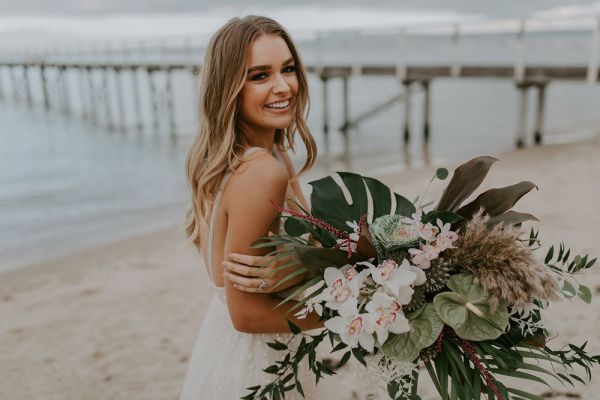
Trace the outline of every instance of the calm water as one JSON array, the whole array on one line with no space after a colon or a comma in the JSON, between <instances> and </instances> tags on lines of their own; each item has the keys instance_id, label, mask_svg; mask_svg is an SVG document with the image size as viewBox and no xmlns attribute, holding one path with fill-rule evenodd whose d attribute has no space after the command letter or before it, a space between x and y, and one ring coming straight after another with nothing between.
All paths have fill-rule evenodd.
<instances>
[{"instance_id":1,"label":"calm water","mask_svg":"<svg viewBox=\"0 0 600 400\"><path fill-rule=\"evenodd\" d=\"M159 106L159 127L154 129L146 75L123 74L125 131L116 132L97 127L78 117L68 118L56 111L47 113L39 106L31 109L8 100L0 101L0 270L11 269L28 263L180 223L183 218L188 197L184 174L185 153L195 126L195 80L188 71L174 74L175 106L179 141L173 144L168 138L168 124L164 104ZM511 82L499 80L440 80L432 83L432 122L431 157L436 164L443 164L481 154L494 154L513 148L518 95ZM598 130L599 87L578 83L556 83L548 88L546 128L548 141L581 137ZM360 162L358 170L366 174L401 169L403 164L401 129L403 106L396 104L350 132L351 152ZM563 33L530 38L527 58L529 63L584 64L587 60L586 33ZM400 83L392 77L370 78L357 77L350 81L350 113L355 116L401 91ZM473 36L465 41L462 57L466 62L493 63L513 63L514 44L508 34L493 37ZM448 38L423 37L414 39L404 54L410 62L429 63L446 63L450 56L447 46ZM398 62L392 50L397 44L394 37L365 38L361 43L361 59L365 62ZM342 139L336 128L342 124L341 82L333 80L330 84L331 131L329 141L333 159L342 152ZM324 149L325 139L321 131L322 115L321 82L310 76L311 104L309 122L320 148ZM352 45L352 37L331 37L324 51L325 62L343 64L353 60L348 48ZM413 97L413 135L411 147L418 165L420 159L422 94L418 93ZM130 129L135 123L132 90L132 78L138 78L142 92L143 132ZM67 77L72 87L68 97L76 115L88 100L78 89L78 76L72 74ZM314 49L304 44L300 50L309 64L314 58ZM0 72L5 93L11 92L6 69ZM114 117L120 115L117 103L111 102L109 112ZM118 82L111 76L108 82L114 92ZM323 167L314 171L312 177L327 173ZM99 110L99 121L106 117L106 110ZM532 92L529 106L532 111L535 105ZM34 89L34 97L40 99L40 89ZM542 49L541 40L552 48ZM95 76L97 86L103 77Z\"/></svg>"}]
</instances>

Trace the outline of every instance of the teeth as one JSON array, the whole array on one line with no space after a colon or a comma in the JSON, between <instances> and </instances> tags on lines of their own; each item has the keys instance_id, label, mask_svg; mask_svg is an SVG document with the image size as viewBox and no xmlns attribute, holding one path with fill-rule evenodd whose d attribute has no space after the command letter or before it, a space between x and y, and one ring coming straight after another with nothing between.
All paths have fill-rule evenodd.
<instances>
[{"instance_id":1,"label":"teeth","mask_svg":"<svg viewBox=\"0 0 600 400\"><path fill-rule=\"evenodd\" d=\"M268 105L266 105L266 107L271 108L286 108L289 104L289 100L288 100L281 102L277 103L273 103Z\"/></svg>"}]
</instances>

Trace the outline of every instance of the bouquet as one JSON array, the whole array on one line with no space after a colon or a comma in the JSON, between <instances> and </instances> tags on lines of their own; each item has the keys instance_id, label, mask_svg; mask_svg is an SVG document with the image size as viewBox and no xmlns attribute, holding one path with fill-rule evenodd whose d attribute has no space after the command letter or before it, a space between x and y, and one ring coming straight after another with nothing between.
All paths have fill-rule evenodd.
<instances>
[{"instance_id":1,"label":"bouquet","mask_svg":"<svg viewBox=\"0 0 600 400\"><path fill-rule=\"evenodd\" d=\"M544 328L542 313L553 299L578 297L587 303L591 301L591 290L574 279L577 274L592 267L596 259L573 254L563 244L549 249L543 260L533 254L541 246L537 230L523 231L522 223L537 220L533 215L512 210L515 203L536 186L528 181L483 192L470 202L462 205L479 187L496 159L492 157L478 157L457 168L437 205L428 211L429 205L415 204L392 191L378 180L352 173L342 172L312 182L311 213L280 209L285 220L285 234L262 238L254 247L276 247L274 258L294 256L303 266L283 278L281 282L308 271L312 277L281 303L300 298L288 312L301 319L313 311L321 315L325 328L316 335L308 335L288 320L292 334L303 336L295 349L287 342L275 341L267 345L282 352L281 360L263 369L273 377L271 383L250 387L245 399L284 398L287 391L295 390L303 395L302 384L297 378L299 363L305 359L317 382L326 375L332 375L352 357L362 363L390 399L419 399L417 392L420 373L427 372L442 399L537 399L541 397L505 384L501 377L510 377L545 383L548 377L569 384L591 378L591 367L600 361L600 356L587 354L585 344L553 349L548 346L549 332ZM317 358L316 347L327 338L331 342L332 352L341 352L339 362L334 367ZM441 167L429 183L447 178L449 172ZM290 268L292 262L278 268Z\"/></svg>"}]
</instances>

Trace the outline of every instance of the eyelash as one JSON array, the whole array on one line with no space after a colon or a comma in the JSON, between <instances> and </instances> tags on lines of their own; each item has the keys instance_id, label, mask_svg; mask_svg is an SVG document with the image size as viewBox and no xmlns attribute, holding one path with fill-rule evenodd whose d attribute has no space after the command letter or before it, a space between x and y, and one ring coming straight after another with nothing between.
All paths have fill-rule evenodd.
<instances>
[{"instance_id":1,"label":"eyelash","mask_svg":"<svg viewBox=\"0 0 600 400\"><path fill-rule=\"evenodd\" d=\"M263 72L255 75L251 78L251 80L256 81L261 80L266 78L258 78L264 75L266 75L267 74ZM289 72L295 72L296 70L295 66L289 66L284 69L286 69L290 68L292 70Z\"/></svg>"}]
</instances>

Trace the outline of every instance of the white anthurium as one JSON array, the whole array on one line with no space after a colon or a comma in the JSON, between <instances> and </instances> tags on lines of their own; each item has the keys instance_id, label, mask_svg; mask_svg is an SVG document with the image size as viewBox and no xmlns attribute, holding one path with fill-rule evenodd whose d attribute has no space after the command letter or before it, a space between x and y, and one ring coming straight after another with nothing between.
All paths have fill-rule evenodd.
<instances>
[{"instance_id":1,"label":"white anthurium","mask_svg":"<svg viewBox=\"0 0 600 400\"><path fill-rule=\"evenodd\" d=\"M399 268L398 264L392 260L385 260L376 267L372 266L369 268L373 281L377 284L381 285L391 295L398 299L403 304L408 304L414 291L413 292L412 286L417 278L417 274L409 269L403 268Z\"/></svg>"},{"instance_id":2,"label":"white anthurium","mask_svg":"<svg viewBox=\"0 0 600 400\"><path fill-rule=\"evenodd\" d=\"M357 298L352 298L341 306L338 311L339 315L328 320L324 324L326 328L335 333L339 334L341 340L350 347L354 348L359 345L370 353L374 350L374 339L373 335L374 329L374 323L373 318L370 314L366 313L361 314L357 308Z\"/></svg>"},{"instance_id":3,"label":"white anthurium","mask_svg":"<svg viewBox=\"0 0 600 400\"><path fill-rule=\"evenodd\" d=\"M321 300L326 301L325 306L333 310L337 310L348 301L358 296L360 288L366 275L365 273L358 273L355 275L351 272L351 268L347 268L343 271L340 269L333 267L325 268L324 275L325 282L327 286L320 295Z\"/></svg>"},{"instance_id":4,"label":"white anthurium","mask_svg":"<svg viewBox=\"0 0 600 400\"><path fill-rule=\"evenodd\" d=\"M394 298L381 291L377 291L373 295L371 300L364 308L372 315L374 323L374 327L377 338L380 345L384 344L388 337L389 332L397 334L404 333L410 331L410 326L408 321L402 311L402 305Z\"/></svg>"}]
</instances>

